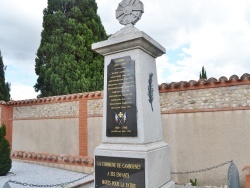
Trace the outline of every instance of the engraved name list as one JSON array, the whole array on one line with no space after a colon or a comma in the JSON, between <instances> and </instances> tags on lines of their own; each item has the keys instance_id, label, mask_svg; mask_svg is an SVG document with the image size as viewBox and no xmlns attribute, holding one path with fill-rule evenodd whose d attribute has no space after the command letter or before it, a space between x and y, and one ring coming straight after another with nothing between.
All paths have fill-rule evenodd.
<instances>
[{"instance_id":1,"label":"engraved name list","mask_svg":"<svg viewBox=\"0 0 250 188\"><path fill-rule=\"evenodd\" d=\"M107 127L106 132L107 136L112 137L133 137L137 136L137 124L136 103L136 99L135 76L135 62L128 56L120 58L112 59L107 69Z\"/></svg>"}]
</instances>

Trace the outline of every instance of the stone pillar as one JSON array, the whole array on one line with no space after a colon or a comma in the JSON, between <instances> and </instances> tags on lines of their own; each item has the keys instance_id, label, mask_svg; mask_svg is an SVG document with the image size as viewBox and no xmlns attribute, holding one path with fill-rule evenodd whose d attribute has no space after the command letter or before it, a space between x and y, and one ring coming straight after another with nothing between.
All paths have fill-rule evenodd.
<instances>
[{"instance_id":1,"label":"stone pillar","mask_svg":"<svg viewBox=\"0 0 250 188\"><path fill-rule=\"evenodd\" d=\"M161 188L175 187L173 180L171 182L170 165L169 145L163 141L161 115L160 108L158 87L156 65L155 59L165 53L165 48L158 43L146 34L130 24L126 26L115 34L111 36L108 40L93 44L92 49L105 57L104 90L104 102L102 144L95 149L95 166L96 172L95 187L108 187Z\"/></svg>"}]
</instances>

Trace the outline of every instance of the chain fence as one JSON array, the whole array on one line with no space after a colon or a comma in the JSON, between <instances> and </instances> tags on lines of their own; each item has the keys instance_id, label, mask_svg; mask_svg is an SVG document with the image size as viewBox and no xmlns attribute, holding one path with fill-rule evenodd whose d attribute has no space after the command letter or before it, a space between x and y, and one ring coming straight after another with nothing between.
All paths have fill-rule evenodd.
<instances>
[{"instance_id":1,"label":"chain fence","mask_svg":"<svg viewBox=\"0 0 250 188\"><path fill-rule=\"evenodd\" d=\"M189 171L181 172L171 172L172 175L177 175L190 174L204 172L218 168L228 164L230 164L229 169L228 186L229 188L231 181L232 171L233 161L231 160L232 161L227 161L218 165L207 168L202 169L198 170ZM11 183L20 185L24 186L35 187L63 187L73 183L77 182L86 178L93 174L95 172L91 172L93 173L87 174L87 175L72 181L67 182L58 184L53 184L47 185L49 184L44 185L40 185L27 183L21 182L10 180L6 183Z\"/></svg>"},{"instance_id":2,"label":"chain fence","mask_svg":"<svg viewBox=\"0 0 250 188\"><path fill-rule=\"evenodd\" d=\"M228 161L212 167L202 169L198 170L191 171L181 172L171 172L171 174L176 175L190 174L195 173L203 172L218 168L230 163L234 162L231 160L232 161Z\"/></svg>"},{"instance_id":3,"label":"chain fence","mask_svg":"<svg viewBox=\"0 0 250 188\"><path fill-rule=\"evenodd\" d=\"M23 186L36 187L64 187L68 185L79 181L85 179L94 173L94 172L91 173L86 175L80 178L76 179L72 181L67 182L58 184L45 184L43 185L33 184L21 182L9 180L7 183L11 183Z\"/></svg>"},{"instance_id":4,"label":"chain fence","mask_svg":"<svg viewBox=\"0 0 250 188\"><path fill-rule=\"evenodd\" d=\"M230 187L232 176L232 172L233 160L229 161L227 161L218 165L207 168L202 169L198 170L189 171L183 172L171 172L172 175L179 175L190 174L204 172L218 168L228 164L230 164L229 167L228 182L228 187ZM185 186L188 184L180 184L179 185Z\"/></svg>"}]
</instances>

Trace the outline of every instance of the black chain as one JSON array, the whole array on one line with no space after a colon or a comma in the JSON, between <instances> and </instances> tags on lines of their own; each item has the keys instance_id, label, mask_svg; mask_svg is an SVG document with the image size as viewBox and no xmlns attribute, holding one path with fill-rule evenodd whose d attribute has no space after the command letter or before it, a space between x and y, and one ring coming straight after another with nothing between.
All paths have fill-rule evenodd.
<instances>
[{"instance_id":1,"label":"black chain","mask_svg":"<svg viewBox=\"0 0 250 188\"><path fill-rule=\"evenodd\" d=\"M84 179L88 177L92 174L95 172L93 172L87 175L72 181L59 184L43 185L32 184L26 183L15 181L10 180L7 182L20 185L24 186L35 187L62 187L76 182Z\"/></svg>"},{"instance_id":2,"label":"black chain","mask_svg":"<svg viewBox=\"0 0 250 188\"><path fill-rule=\"evenodd\" d=\"M179 174L189 174L201 172L207 171L220 167L230 163L233 162L232 160L230 161L228 161L224 163L222 163L218 165L212 167L199 170L190 171L184 172L172 172L170 173L176 175Z\"/></svg>"},{"instance_id":3,"label":"black chain","mask_svg":"<svg viewBox=\"0 0 250 188\"><path fill-rule=\"evenodd\" d=\"M58 184L44 185L40 185L25 183L20 182L16 181L9 180L8 182L10 183L17 184L24 186L37 187L61 187L66 185L71 184L84 179L88 177L89 176L95 172L92 172L92 173L85 176L69 182ZM228 161L224 163L222 163L218 165L211 167L199 170L190 171L184 172L172 172L170 173L174 175L181 174L189 174L202 172L207 171L224 166L225 165L230 163L230 168L231 166L233 161L231 160L232 161ZM230 179L229 181L229 186L230 184Z\"/></svg>"}]
</instances>

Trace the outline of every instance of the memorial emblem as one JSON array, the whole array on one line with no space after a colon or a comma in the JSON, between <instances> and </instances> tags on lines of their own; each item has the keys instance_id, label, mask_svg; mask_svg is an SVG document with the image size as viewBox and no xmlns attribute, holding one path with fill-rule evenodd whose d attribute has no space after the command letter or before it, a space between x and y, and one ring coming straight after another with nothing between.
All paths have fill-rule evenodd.
<instances>
[{"instance_id":1,"label":"memorial emblem","mask_svg":"<svg viewBox=\"0 0 250 188\"><path fill-rule=\"evenodd\" d=\"M148 100L151 105L151 108L153 112L153 101L154 97L153 93L154 91L152 83L153 81L153 73L151 73L149 74L148 85L148 94L147 92L149 99Z\"/></svg>"},{"instance_id":2,"label":"memorial emblem","mask_svg":"<svg viewBox=\"0 0 250 188\"><path fill-rule=\"evenodd\" d=\"M144 8L143 3L139 0L122 0L121 4L120 2L116 11L116 17L120 24L125 25L132 24L134 25L141 17L144 12Z\"/></svg>"},{"instance_id":3,"label":"memorial emblem","mask_svg":"<svg viewBox=\"0 0 250 188\"><path fill-rule=\"evenodd\" d=\"M115 119L116 123L120 125L120 126L124 125L124 124L126 121L126 112L123 114L121 111L119 114L115 113Z\"/></svg>"}]
</instances>

